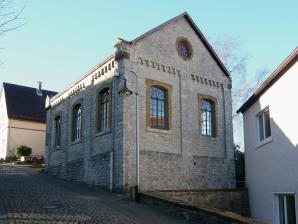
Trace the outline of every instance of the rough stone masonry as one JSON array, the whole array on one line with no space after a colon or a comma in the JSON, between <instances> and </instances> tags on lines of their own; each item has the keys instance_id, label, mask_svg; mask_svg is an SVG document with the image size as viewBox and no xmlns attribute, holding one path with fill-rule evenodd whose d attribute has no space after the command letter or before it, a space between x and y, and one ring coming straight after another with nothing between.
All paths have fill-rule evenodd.
<instances>
[{"instance_id":1,"label":"rough stone masonry","mask_svg":"<svg viewBox=\"0 0 298 224\"><path fill-rule=\"evenodd\" d=\"M46 154L46 171L51 174L66 179L83 182L121 192L127 192L131 187L136 185L136 140L137 136L136 117L136 97L138 97L139 117L139 141L140 145L139 164L139 187L140 191L187 189L210 189L231 188L235 186L234 160L232 130L231 79L227 71L203 35L186 12L129 42L119 38L115 46L115 53L93 68L85 75L55 96L47 101L47 131ZM166 92L164 116L158 119L166 124L165 128L154 128L150 122L155 121L152 113L151 87L158 87ZM212 135L208 136L202 134L202 119L201 104L204 99L213 102ZM73 112L75 105L81 105L82 109L81 116L80 137L73 142L72 138L74 117ZM102 105L99 101L100 93L106 89L110 92L109 108L105 110L107 118L102 116ZM132 94L128 96L121 96L117 93L124 87L124 77ZM98 124L106 119L107 126L103 131L98 129ZM60 139L60 145L55 145L57 135ZM57 126L57 115L60 119L60 126ZM136 82L138 82L138 95L136 95ZM56 132L60 128L60 137Z\"/></svg>"}]
</instances>

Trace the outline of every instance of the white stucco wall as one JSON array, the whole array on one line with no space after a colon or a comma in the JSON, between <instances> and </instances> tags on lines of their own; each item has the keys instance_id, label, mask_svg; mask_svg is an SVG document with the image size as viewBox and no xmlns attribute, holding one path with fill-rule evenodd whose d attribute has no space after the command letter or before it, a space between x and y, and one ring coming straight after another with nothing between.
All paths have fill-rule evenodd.
<instances>
[{"instance_id":1,"label":"white stucco wall","mask_svg":"<svg viewBox=\"0 0 298 224\"><path fill-rule=\"evenodd\" d=\"M5 99L5 95L2 87L0 94L0 159L2 158L4 159L6 155L7 147L8 126L8 121L6 105Z\"/></svg>"},{"instance_id":2,"label":"white stucco wall","mask_svg":"<svg viewBox=\"0 0 298 224\"><path fill-rule=\"evenodd\" d=\"M274 223L274 193L281 193L294 192L296 204L296 217L298 214L298 199L297 195L298 185L298 149L297 145L298 141L298 134L297 130L298 118L298 107L297 100L298 92L297 88L298 74L298 61L290 69L245 112L243 117L244 121L244 128L245 150L247 186L249 190L249 197L252 217L270 223ZM257 125L256 114L269 105L272 141L257 148Z\"/></svg>"},{"instance_id":3,"label":"white stucco wall","mask_svg":"<svg viewBox=\"0 0 298 224\"><path fill-rule=\"evenodd\" d=\"M45 123L35 122L22 120L10 119L9 126L9 138L7 156L13 156L15 153L15 148L21 145L25 145L32 148L32 154L30 155L44 155L45 147L45 131L46 127Z\"/></svg>"}]
</instances>

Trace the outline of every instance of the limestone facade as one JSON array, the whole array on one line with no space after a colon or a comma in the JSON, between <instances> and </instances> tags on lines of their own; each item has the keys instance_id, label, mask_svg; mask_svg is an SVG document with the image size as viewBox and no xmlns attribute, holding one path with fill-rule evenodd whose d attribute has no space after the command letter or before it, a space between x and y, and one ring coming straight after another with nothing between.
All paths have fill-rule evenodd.
<instances>
[{"instance_id":1,"label":"limestone facade","mask_svg":"<svg viewBox=\"0 0 298 224\"><path fill-rule=\"evenodd\" d=\"M205 39L186 12L130 42L119 39L115 46L115 53L92 69L79 80L47 101L47 133L46 156L46 170L51 174L64 178L100 186L117 191L127 192L131 187L136 185L136 97L138 98L139 116L139 140L140 144L139 169L139 187L140 191L176 189L206 189L233 188L235 184L234 160L232 130L231 80L227 72ZM167 128L159 129L150 127L150 88L153 85L161 86L167 90ZM107 86L110 90L111 96L111 104L110 123L108 129L102 132L98 132L98 93ZM214 99L215 107L215 136L201 136L201 99ZM72 108L79 102L82 106L82 134L80 140L73 142L71 138L71 119ZM176 45L179 38L186 39L191 45L192 57L188 60L184 60L178 53ZM55 130L54 121L57 115L61 115L61 143L59 147L54 147ZM127 81L128 88L133 91L131 96L121 96L117 93L123 88L124 77ZM138 82L138 94L136 95L136 82Z\"/></svg>"}]
</instances>

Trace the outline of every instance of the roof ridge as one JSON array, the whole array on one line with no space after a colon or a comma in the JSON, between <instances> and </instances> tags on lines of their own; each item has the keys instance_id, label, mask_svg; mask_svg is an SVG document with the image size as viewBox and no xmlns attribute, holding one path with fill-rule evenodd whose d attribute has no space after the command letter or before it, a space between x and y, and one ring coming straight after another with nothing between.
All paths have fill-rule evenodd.
<instances>
[{"instance_id":1,"label":"roof ridge","mask_svg":"<svg viewBox=\"0 0 298 224\"><path fill-rule=\"evenodd\" d=\"M278 65L275 69L253 93L239 108L236 112L239 113L239 112L244 113L248 107L252 104L269 88L280 78L286 73L284 72L283 74L284 69L292 62L294 58L298 56L298 46Z\"/></svg>"},{"instance_id":2,"label":"roof ridge","mask_svg":"<svg viewBox=\"0 0 298 224\"><path fill-rule=\"evenodd\" d=\"M114 54L112 54L102 60L86 72L82 75L77 80L73 82L69 85L60 91L53 97L50 99L53 100L57 98L67 91L68 90L73 86L80 82L81 81L88 76L97 69L108 61L111 60L114 56Z\"/></svg>"},{"instance_id":3,"label":"roof ridge","mask_svg":"<svg viewBox=\"0 0 298 224\"><path fill-rule=\"evenodd\" d=\"M135 38L131 41L130 42L130 43L134 43L142 39L148 35L163 27L176 20L180 18L185 16L189 16L187 12L186 11L172 18L157 26L153 28L139 36Z\"/></svg>"},{"instance_id":4,"label":"roof ridge","mask_svg":"<svg viewBox=\"0 0 298 224\"><path fill-rule=\"evenodd\" d=\"M181 14L172 18L161 24L155 27L141 35L131 41L128 41L124 39L120 38L118 39L120 39L126 43L131 44L133 44L141 40L147 36L164 27L174 21L183 17L185 18L191 27L195 32L198 36L213 58L224 73L227 77L230 77L230 74L226 67L221 60L207 39L202 32L195 23L189 14L186 11Z\"/></svg>"},{"instance_id":5,"label":"roof ridge","mask_svg":"<svg viewBox=\"0 0 298 224\"><path fill-rule=\"evenodd\" d=\"M6 85L11 85L25 88L32 89L38 89L35 87L27 86L13 83L3 82L3 87ZM57 93L57 91L55 91L44 89L40 89L43 91L52 92L53 93Z\"/></svg>"}]
</instances>

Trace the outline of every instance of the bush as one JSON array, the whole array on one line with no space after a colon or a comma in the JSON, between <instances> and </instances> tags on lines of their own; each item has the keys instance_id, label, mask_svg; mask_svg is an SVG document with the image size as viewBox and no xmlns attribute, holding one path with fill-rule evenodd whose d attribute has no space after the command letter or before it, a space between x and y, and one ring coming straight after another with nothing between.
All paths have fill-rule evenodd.
<instances>
[{"instance_id":1,"label":"bush","mask_svg":"<svg viewBox=\"0 0 298 224\"><path fill-rule=\"evenodd\" d=\"M18 146L16 149L16 154L17 158L19 158L23 156L29 156L32 152L32 148L22 145L23 146Z\"/></svg>"}]
</instances>

